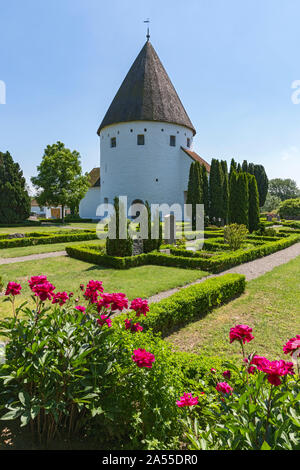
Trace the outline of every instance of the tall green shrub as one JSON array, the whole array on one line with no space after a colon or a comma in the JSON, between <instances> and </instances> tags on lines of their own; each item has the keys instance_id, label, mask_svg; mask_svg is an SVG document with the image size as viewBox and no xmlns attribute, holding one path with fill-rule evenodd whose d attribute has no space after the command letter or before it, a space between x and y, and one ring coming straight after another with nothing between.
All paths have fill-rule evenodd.
<instances>
[{"instance_id":1,"label":"tall green shrub","mask_svg":"<svg viewBox=\"0 0 300 470\"><path fill-rule=\"evenodd\" d=\"M216 159L212 159L211 166L209 185L210 197L210 217L211 221L220 219L223 220L224 211L223 210L223 173L221 163Z\"/></svg>"},{"instance_id":2,"label":"tall green shrub","mask_svg":"<svg viewBox=\"0 0 300 470\"><path fill-rule=\"evenodd\" d=\"M248 177L249 199L249 230L251 234L254 230L258 230L260 221L259 216L260 218L259 203L259 195L256 181L255 176L248 173Z\"/></svg>"},{"instance_id":3,"label":"tall green shrub","mask_svg":"<svg viewBox=\"0 0 300 470\"><path fill-rule=\"evenodd\" d=\"M106 251L107 255L112 256L120 257L131 256L132 252L133 242L130 236L128 231L128 227L127 218L125 218L126 222L126 232L127 238L121 239L120 236L120 219L125 217L123 204L119 204L119 198L114 198L114 213L111 217L111 222L116 228L115 238L107 237L106 242Z\"/></svg>"},{"instance_id":4,"label":"tall green shrub","mask_svg":"<svg viewBox=\"0 0 300 470\"><path fill-rule=\"evenodd\" d=\"M31 202L26 187L26 182L22 172L18 163L14 162L12 157L9 152L4 153L0 152L0 223L10 224L19 223L25 221L30 215Z\"/></svg>"}]
</instances>

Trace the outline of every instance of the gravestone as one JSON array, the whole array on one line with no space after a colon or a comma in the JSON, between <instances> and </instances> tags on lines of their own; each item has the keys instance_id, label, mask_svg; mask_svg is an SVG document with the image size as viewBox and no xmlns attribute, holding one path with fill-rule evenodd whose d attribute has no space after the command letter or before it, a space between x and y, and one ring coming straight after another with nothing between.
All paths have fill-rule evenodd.
<instances>
[{"instance_id":1,"label":"gravestone","mask_svg":"<svg viewBox=\"0 0 300 470\"><path fill-rule=\"evenodd\" d=\"M143 239L139 238L135 238L137 239L133 239L132 254L134 256L139 255L143 253Z\"/></svg>"},{"instance_id":2,"label":"gravestone","mask_svg":"<svg viewBox=\"0 0 300 470\"><path fill-rule=\"evenodd\" d=\"M168 244L175 244L176 240L176 219L174 214L169 214L164 217L164 225L165 243Z\"/></svg>"}]
</instances>

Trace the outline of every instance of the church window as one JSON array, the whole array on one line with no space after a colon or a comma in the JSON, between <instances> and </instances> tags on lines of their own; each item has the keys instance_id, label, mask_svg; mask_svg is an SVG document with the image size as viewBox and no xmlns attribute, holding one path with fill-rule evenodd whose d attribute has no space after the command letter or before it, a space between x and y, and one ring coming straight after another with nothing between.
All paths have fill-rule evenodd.
<instances>
[{"instance_id":1,"label":"church window","mask_svg":"<svg viewBox=\"0 0 300 470\"><path fill-rule=\"evenodd\" d=\"M144 145L145 143L145 136L141 134L139 135L137 135L137 145Z\"/></svg>"},{"instance_id":2,"label":"church window","mask_svg":"<svg viewBox=\"0 0 300 470\"><path fill-rule=\"evenodd\" d=\"M176 145L176 136L171 135L170 138L170 146L171 146L175 147Z\"/></svg>"},{"instance_id":3,"label":"church window","mask_svg":"<svg viewBox=\"0 0 300 470\"><path fill-rule=\"evenodd\" d=\"M187 138L187 146L189 149L191 145L191 141L190 138Z\"/></svg>"},{"instance_id":4,"label":"church window","mask_svg":"<svg viewBox=\"0 0 300 470\"><path fill-rule=\"evenodd\" d=\"M117 147L116 146L116 137L112 137L111 140L111 148Z\"/></svg>"}]
</instances>

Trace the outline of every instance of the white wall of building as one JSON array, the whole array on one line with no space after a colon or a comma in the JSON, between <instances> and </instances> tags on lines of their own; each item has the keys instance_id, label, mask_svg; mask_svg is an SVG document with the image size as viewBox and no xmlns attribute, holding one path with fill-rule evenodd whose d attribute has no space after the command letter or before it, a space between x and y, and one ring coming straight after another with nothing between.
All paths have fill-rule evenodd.
<instances>
[{"instance_id":1,"label":"white wall of building","mask_svg":"<svg viewBox=\"0 0 300 470\"><path fill-rule=\"evenodd\" d=\"M97 219L96 214L97 207L98 207L101 201L100 200L100 187L91 187L87 192L85 196L81 201L79 207L79 214L81 218L88 218Z\"/></svg>"},{"instance_id":2,"label":"white wall of building","mask_svg":"<svg viewBox=\"0 0 300 470\"><path fill-rule=\"evenodd\" d=\"M183 206L184 202L184 193L187 189L190 165L192 161L182 150L181 146L187 148L187 141L189 137L192 150L193 138L193 133L190 129L179 125L159 122L147 122L140 121L116 124L103 128L100 134L101 164L101 203L106 202L113 203L114 196L128 196L128 206L136 199L147 201L151 204L160 204L165 203L169 205L177 203ZM91 217L96 204L97 193L90 190L80 205L82 208L80 213L81 217ZM137 134L143 134L145 138L145 145L137 145ZM170 146L170 135L176 136L176 143L175 147ZM111 148L111 140L114 136L116 140L116 147Z\"/></svg>"}]
</instances>

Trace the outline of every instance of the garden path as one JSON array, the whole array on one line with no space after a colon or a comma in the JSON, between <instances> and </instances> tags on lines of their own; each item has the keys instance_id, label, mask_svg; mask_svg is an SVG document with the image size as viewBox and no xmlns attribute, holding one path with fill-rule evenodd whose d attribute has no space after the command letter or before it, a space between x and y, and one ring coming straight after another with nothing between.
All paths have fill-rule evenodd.
<instances>
[{"instance_id":1,"label":"garden path","mask_svg":"<svg viewBox=\"0 0 300 470\"><path fill-rule=\"evenodd\" d=\"M150 303L159 301L170 296L181 289L200 283L210 278L211 278L229 273L236 273L245 275L247 281L254 279L272 270L276 267L286 263L300 255L300 243L297 243L287 248L272 254L238 266L229 269L218 274L213 274L198 280L190 284L163 292L150 297L147 301Z\"/></svg>"}]
</instances>

